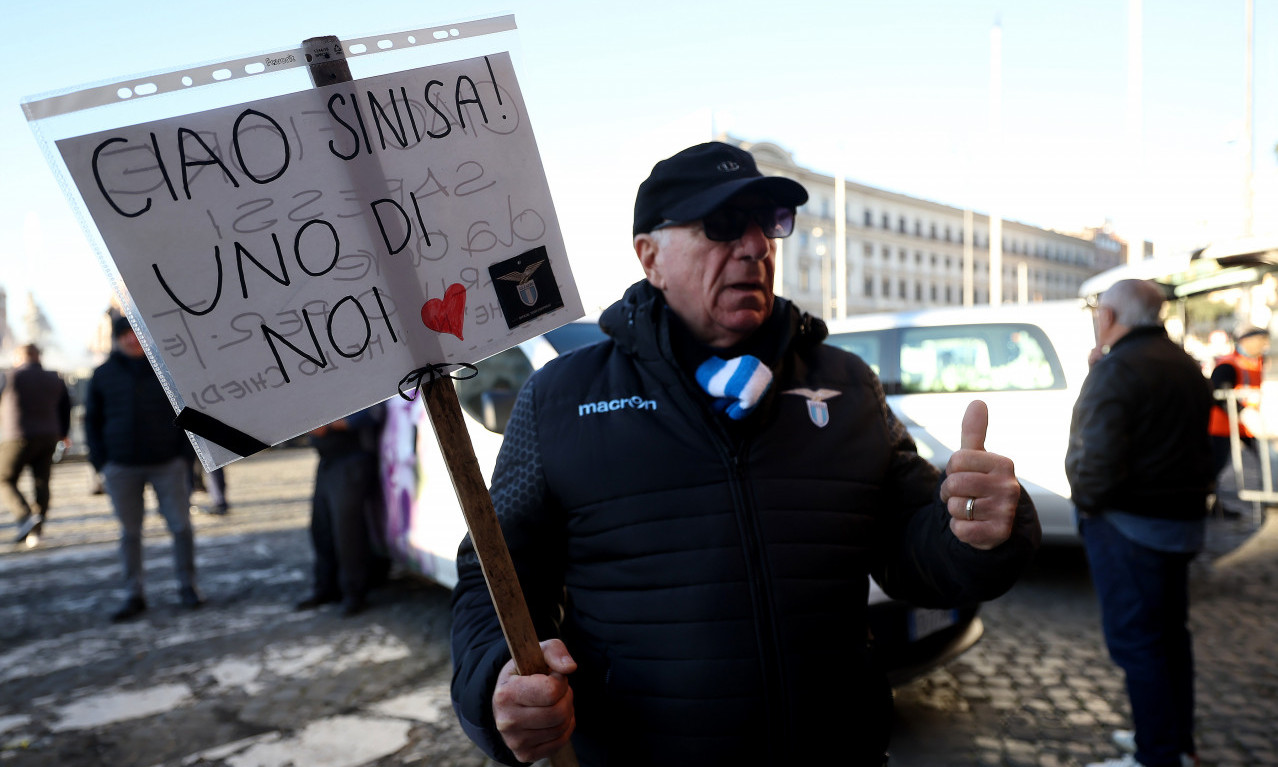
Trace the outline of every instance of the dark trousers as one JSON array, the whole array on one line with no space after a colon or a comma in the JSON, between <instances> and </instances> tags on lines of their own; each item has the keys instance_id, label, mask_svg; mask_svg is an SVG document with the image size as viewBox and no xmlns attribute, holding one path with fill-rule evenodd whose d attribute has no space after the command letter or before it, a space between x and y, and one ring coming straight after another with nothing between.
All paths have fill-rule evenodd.
<instances>
[{"instance_id":1,"label":"dark trousers","mask_svg":"<svg viewBox=\"0 0 1278 767\"><path fill-rule=\"evenodd\" d=\"M1136 544L1121 533L1101 515L1080 519L1081 531L1100 604L1103 633L1111 658L1125 673L1137 745L1136 759L1147 767L1179 767L1181 754L1196 754L1193 736L1194 688L1192 640L1188 625L1188 566L1194 554L1162 552Z\"/></svg>"},{"instance_id":2,"label":"dark trousers","mask_svg":"<svg viewBox=\"0 0 1278 767\"><path fill-rule=\"evenodd\" d=\"M130 465L108 462L102 469L104 484L114 512L121 526L120 553L123 565L126 596L130 597L144 597L143 531L145 508L145 487L149 483L156 496L159 511L173 539L173 565L180 589L195 587L194 535L190 520L190 493L189 482L191 466L187 459L179 457L160 464Z\"/></svg>"},{"instance_id":3,"label":"dark trousers","mask_svg":"<svg viewBox=\"0 0 1278 767\"><path fill-rule=\"evenodd\" d=\"M50 479L54 453L59 439L53 435L0 442L0 499L21 526L32 514L32 508L18 488L19 479L24 469L30 467L34 483L34 505L36 514L46 515L50 502Z\"/></svg>"},{"instance_id":4,"label":"dark trousers","mask_svg":"<svg viewBox=\"0 0 1278 767\"><path fill-rule=\"evenodd\" d=\"M315 556L313 594L322 598L341 598L348 604L357 604L363 601L368 590L372 557L369 532L366 518L367 506L376 499L377 455L364 452L356 452L333 457L321 457L317 468L310 531Z\"/></svg>"},{"instance_id":5,"label":"dark trousers","mask_svg":"<svg viewBox=\"0 0 1278 767\"><path fill-rule=\"evenodd\" d=\"M214 508L223 509L227 508L225 467L220 467L210 472L205 472L205 482L206 490L209 496L210 503Z\"/></svg>"}]
</instances>

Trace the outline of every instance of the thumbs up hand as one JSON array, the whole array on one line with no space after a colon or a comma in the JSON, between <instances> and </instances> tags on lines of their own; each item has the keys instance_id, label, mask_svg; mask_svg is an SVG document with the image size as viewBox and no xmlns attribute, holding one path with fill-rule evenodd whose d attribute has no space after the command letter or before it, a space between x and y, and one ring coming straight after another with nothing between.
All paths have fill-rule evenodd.
<instances>
[{"instance_id":1,"label":"thumbs up hand","mask_svg":"<svg viewBox=\"0 0 1278 767\"><path fill-rule=\"evenodd\" d=\"M994 548L1010 538L1021 491L1011 459L986 451L984 446L988 425L988 409L984 401L974 400L967 408L962 423L960 449L951 455L946 467L947 476L940 489L940 497L950 513L950 528L956 537L975 548L985 550Z\"/></svg>"}]
</instances>

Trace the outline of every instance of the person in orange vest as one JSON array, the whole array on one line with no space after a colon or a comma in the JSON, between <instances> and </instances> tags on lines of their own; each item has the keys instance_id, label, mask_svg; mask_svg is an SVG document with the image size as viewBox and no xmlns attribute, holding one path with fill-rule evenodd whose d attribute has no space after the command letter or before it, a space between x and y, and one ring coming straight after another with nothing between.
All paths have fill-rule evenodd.
<instances>
[{"instance_id":1,"label":"person in orange vest","mask_svg":"<svg viewBox=\"0 0 1278 767\"><path fill-rule=\"evenodd\" d=\"M1270 341L1268 330L1257 327L1246 327L1239 331L1235 340L1235 351L1218 358L1210 377L1213 390L1242 389L1259 389L1263 380L1264 364ZM1212 410L1209 425L1216 471L1218 477L1231 460L1229 416L1225 400L1216 400ZM1262 431L1258 401L1254 397L1240 391L1238 399L1238 432L1243 448L1257 454L1256 435Z\"/></svg>"}]
</instances>

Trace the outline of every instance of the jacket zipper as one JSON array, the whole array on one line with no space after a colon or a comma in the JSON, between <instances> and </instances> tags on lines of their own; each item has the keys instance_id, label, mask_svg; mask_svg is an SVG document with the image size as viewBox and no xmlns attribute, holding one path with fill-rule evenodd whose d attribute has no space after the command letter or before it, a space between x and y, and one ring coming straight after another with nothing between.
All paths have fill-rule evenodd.
<instances>
[{"instance_id":1,"label":"jacket zipper","mask_svg":"<svg viewBox=\"0 0 1278 767\"><path fill-rule=\"evenodd\" d=\"M766 572L766 559L758 524L758 516L749 491L749 473L743 459L748 452L748 442L743 442L736 450L721 440L726 460L730 468L730 487L743 541L743 551L752 597L756 610L756 637L759 645L764 683L764 697L768 721L774 723L768 730L767 746L769 753L789 738L785 730L784 702L781 664L776 635L775 614ZM776 733L775 726L782 726L782 732Z\"/></svg>"},{"instance_id":2,"label":"jacket zipper","mask_svg":"<svg viewBox=\"0 0 1278 767\"><path fill-rule=\"evenodd\" d=\"M700 413L712 443L716 445L729 472L729 482L734 514L738 521L752 602L756 610L756 639L759 644L763 678L766 715L773 726L768 728L766 749L769 754L777 752L788 739L782 681L782 674L771 595L765 575L765 558L758 526L757 514L748 492L749 478L743 457L748 454L749 440L744 439L734 446L732 437L716 416L701 400L702 393L695 383L690 384L673 359L668 358L664 361L672 368L682 394L695 411ZM778 725L782 732L775 732Z\"/></svg>"}]
</instances>

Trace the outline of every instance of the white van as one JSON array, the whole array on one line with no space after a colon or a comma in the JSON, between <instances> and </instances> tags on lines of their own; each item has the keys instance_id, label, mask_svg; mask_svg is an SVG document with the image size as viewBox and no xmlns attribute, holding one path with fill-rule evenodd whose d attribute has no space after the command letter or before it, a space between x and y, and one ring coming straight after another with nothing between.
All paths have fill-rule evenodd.
<instances>
[{"instance_id":1,"label":"white van","mask_svg":"<svg viewBox=\"0 0 1278 767\"><path fill-rule=\"evenodd\" d=\"M468 531L442 454L429 418L420 403L393 396L387 403L387 417L379 448L384 508L381 534L390 557L402 566L452 589L458 581L455 559L458 546ZM577 321L531 339L479 362L474 377L462 378L467 373L458 370L455 385L468 433L486 486L490 485L503 433L519 390L533 372L561 353L605 338L595 321Z\"/></svg>"},{"instance_id":2,"label":"white van","mask_svg":"<svg viewBox=\"0 0 1278 767\"><path fill-rule=\"evenodd\" d=\"M1076 543L1078 538L1064 465L1072 409L1088 371L1087 356L1095 342L1091 318L1082 300L1069 300L1031 304L921 310L856 316L830 323L830 343L861 356L880 376L890 406L913 435L921 455L942 468L959 444L962 417L969 402L980 398L989 406L989 429L985 448L1013 459L1018 477L1036 502L1045 542Z\"/></svg>"},{"instance_id":3,"label":"white van","mask_svg":"<svg viewBox=\"0 0 1278 767\"><path fill-rule=\"evenodd\" d=\"M429 419L420 404L395 397L387 402L388 415L380 446L385 512L379 532L392 559L403 567L451 588L457 584L456 550L468 531ZM478 363L478 375L455 383L465 422L486 484L491 484L491 475L517 391L533 372L562 352L605 338L593 320L567 324ZM901 684L951 660L972 646L984 634L977 604L954 609L929 609L893 601L872 580L867 619L879 656L893 684ZM862 337L853 332L847 342L860 343Z\"/></svg>"}]
</instances>

